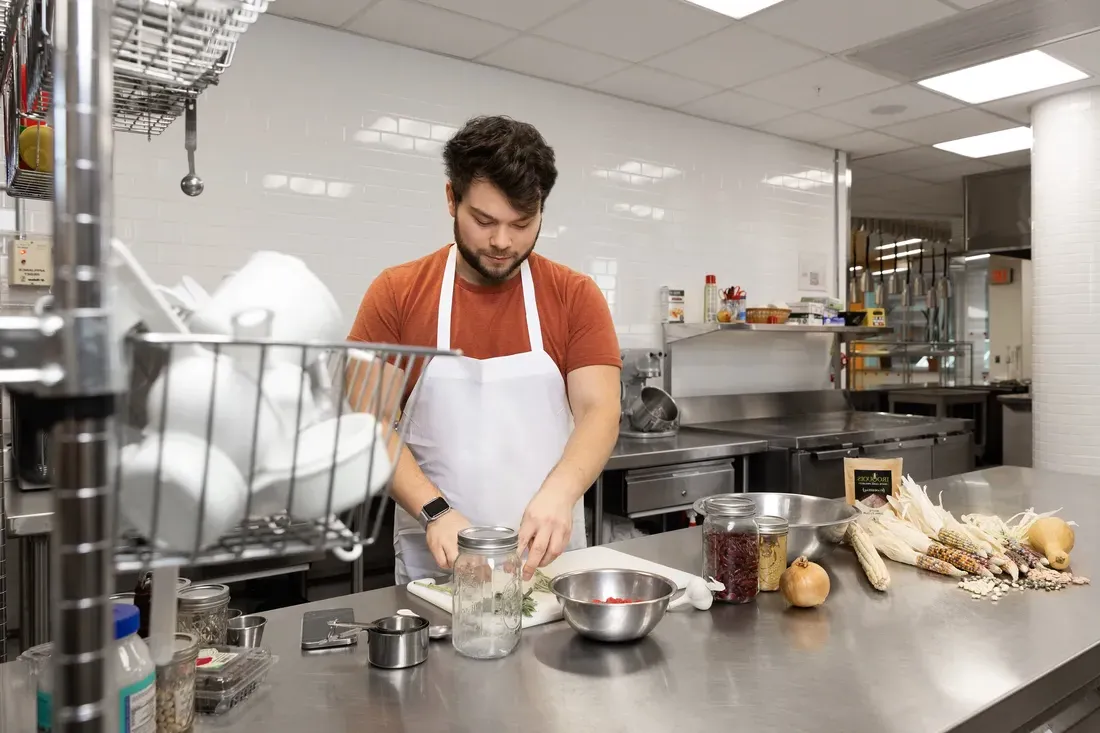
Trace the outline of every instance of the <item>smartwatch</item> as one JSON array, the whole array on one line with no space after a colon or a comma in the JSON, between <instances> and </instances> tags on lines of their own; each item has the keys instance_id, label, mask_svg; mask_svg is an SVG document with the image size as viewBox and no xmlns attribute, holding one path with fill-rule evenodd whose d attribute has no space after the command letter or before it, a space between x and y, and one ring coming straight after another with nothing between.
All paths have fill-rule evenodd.
<instances>
[{"instance_id":1,"label":"smartwatch","mask_svg":"<svg viewBox=\"0 0 1100 733\"><path fill-rule=\"evenodd\" d=\"M428 524L442 516L451 510L451 507L445 498L441 497L437 497L423 506L419 515L419 520L422 527L426 529Z\"/></svg>"}]
</instances>

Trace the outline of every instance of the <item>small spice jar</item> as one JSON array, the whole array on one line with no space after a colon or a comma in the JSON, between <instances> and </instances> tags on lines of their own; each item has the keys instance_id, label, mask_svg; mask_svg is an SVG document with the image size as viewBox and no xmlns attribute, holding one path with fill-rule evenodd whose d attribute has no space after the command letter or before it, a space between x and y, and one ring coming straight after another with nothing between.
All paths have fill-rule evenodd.
<instances>
[{"instance_id":1,"label":"small spice jar","mask_svg":"<svg viewBox=\"0 0 1100 733\"><path fill-rule=\"evenodd\" d=\"M704 503L705 518L703 525L703 576L713 578L724 585L724 590L714 592L714 600L737 604L751 602L756 598L759 587L759 563L758 530L754 519L756 512L755 505L750 499L727 494L708 498Z\"/></svg>"},{"instance_id":2,"label":"small spice jar","mask_svg":"<svg viewBox=\"0 0 1100 733\"><path fill-rule=\"evenodd\" d=\"M195 713L195 690L197 671L196 664L200 648L199 640L195 635L184 633L175 634L172 661L156 668L156 733L186 733L192 730Z\"/></svg>"},{"instance_id":3,"label":"small spice jar","mask_svg":"<svg viewBox=\"0 0 1100 733\"><path fill-rule=\"evenodd\" d=\"M194 634L202 644L225 644L226 642L230 596L229 587L219 584L199 584L186 587L178 591L177 632Z\"/></svg>"},{"instance_id":4,"label":"small spice jar","mask_svg":"<svg viewBox=\"0 0 1100 733\"><path fill-rule=\"evenodd\" d=\"M458 532L458 555L454 564L453 577L452 642L456 651L466 656L482 659L500 658L509 654L520 641L523 599L521 580L522 563L518 553L518 535L515 530L503 527L471 527Z\"/></svg>"},{"instance_id":5,"label":"small spice jar","mask_svg":"<svg viewBox=\"0 0 1100 733\"><path fill-rule=\"evenodd\" d=\"M756 518L759 536L759 591L778 591L782 574L787 569L787 542L789 527L788 521L780 517L770 516L761 516Z\"/></svg>"}]
</instances>

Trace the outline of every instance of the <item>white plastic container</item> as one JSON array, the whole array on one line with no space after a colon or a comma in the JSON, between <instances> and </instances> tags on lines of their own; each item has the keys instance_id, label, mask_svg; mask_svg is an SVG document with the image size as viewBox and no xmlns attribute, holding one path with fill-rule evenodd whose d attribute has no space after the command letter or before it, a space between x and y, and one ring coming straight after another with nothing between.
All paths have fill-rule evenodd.
<instances>
[{"instance_id":1,"label":"white plastic container","mask_svg":"<svg viewBox=\"0 0 1100 733\"><path fill-rule=\"evenodd\" d=\"M145 641L138 636L139 612L135 605L114 604L115 657L112 664L113 688L117 692L119 701L119 733L156 733L156 668ZM48 643L26 650L19 659L30 665L37 687L37 703L36 726L39 733L52 730L52 644Z\"/></svg>"}]
</instances>

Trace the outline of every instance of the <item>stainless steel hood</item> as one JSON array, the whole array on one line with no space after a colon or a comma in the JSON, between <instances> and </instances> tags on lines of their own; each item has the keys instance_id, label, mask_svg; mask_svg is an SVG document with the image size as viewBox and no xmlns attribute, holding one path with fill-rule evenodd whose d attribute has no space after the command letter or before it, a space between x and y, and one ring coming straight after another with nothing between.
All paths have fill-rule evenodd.
<instances>
[{"instance_id":1,"label":"stainless steel hood","mask_svg":"<svg viewBox=\"0 0 1100 733\"><path fill-rule=\"evenodd\" d=\"M1031 259L1031 167L1023 167L1008 170L964 177L965 213L964 225L966 236L965 247L967 254L994 253L1026 259Z\"/></svg>"}]
</instances>

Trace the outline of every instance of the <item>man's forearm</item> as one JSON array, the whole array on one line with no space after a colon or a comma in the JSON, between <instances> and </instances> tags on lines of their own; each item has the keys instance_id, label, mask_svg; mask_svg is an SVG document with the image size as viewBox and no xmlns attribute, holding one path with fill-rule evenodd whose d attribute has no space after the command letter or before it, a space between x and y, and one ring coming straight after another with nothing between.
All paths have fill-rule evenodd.
<instances>
[{"instance_id":1,"label":"man's forearm","mask_svg":"<svg viewBox=\"0 0 1100 733\"><path fill-rule=\"evenodd\" d=\"M419 516L421 510L426 504L442 495L426 476L421 469L407 446L402 446L400 455L394 473L392 485L392 494L396 502L414 518Z\"/></svg>"},{"instance_id":2,"label":"man's forearm","mask_svg":"<svg viewBox=\"0 0 1100 733\"><path fill-rule=\"evenodd\" d=\"M548 476L543 486L564 493L571 502L578 501L601 473L615 445L618 435L620 413L617 405L589 409L577 422L563 452L562 458Z\"/></svg>"}]
</instances>

